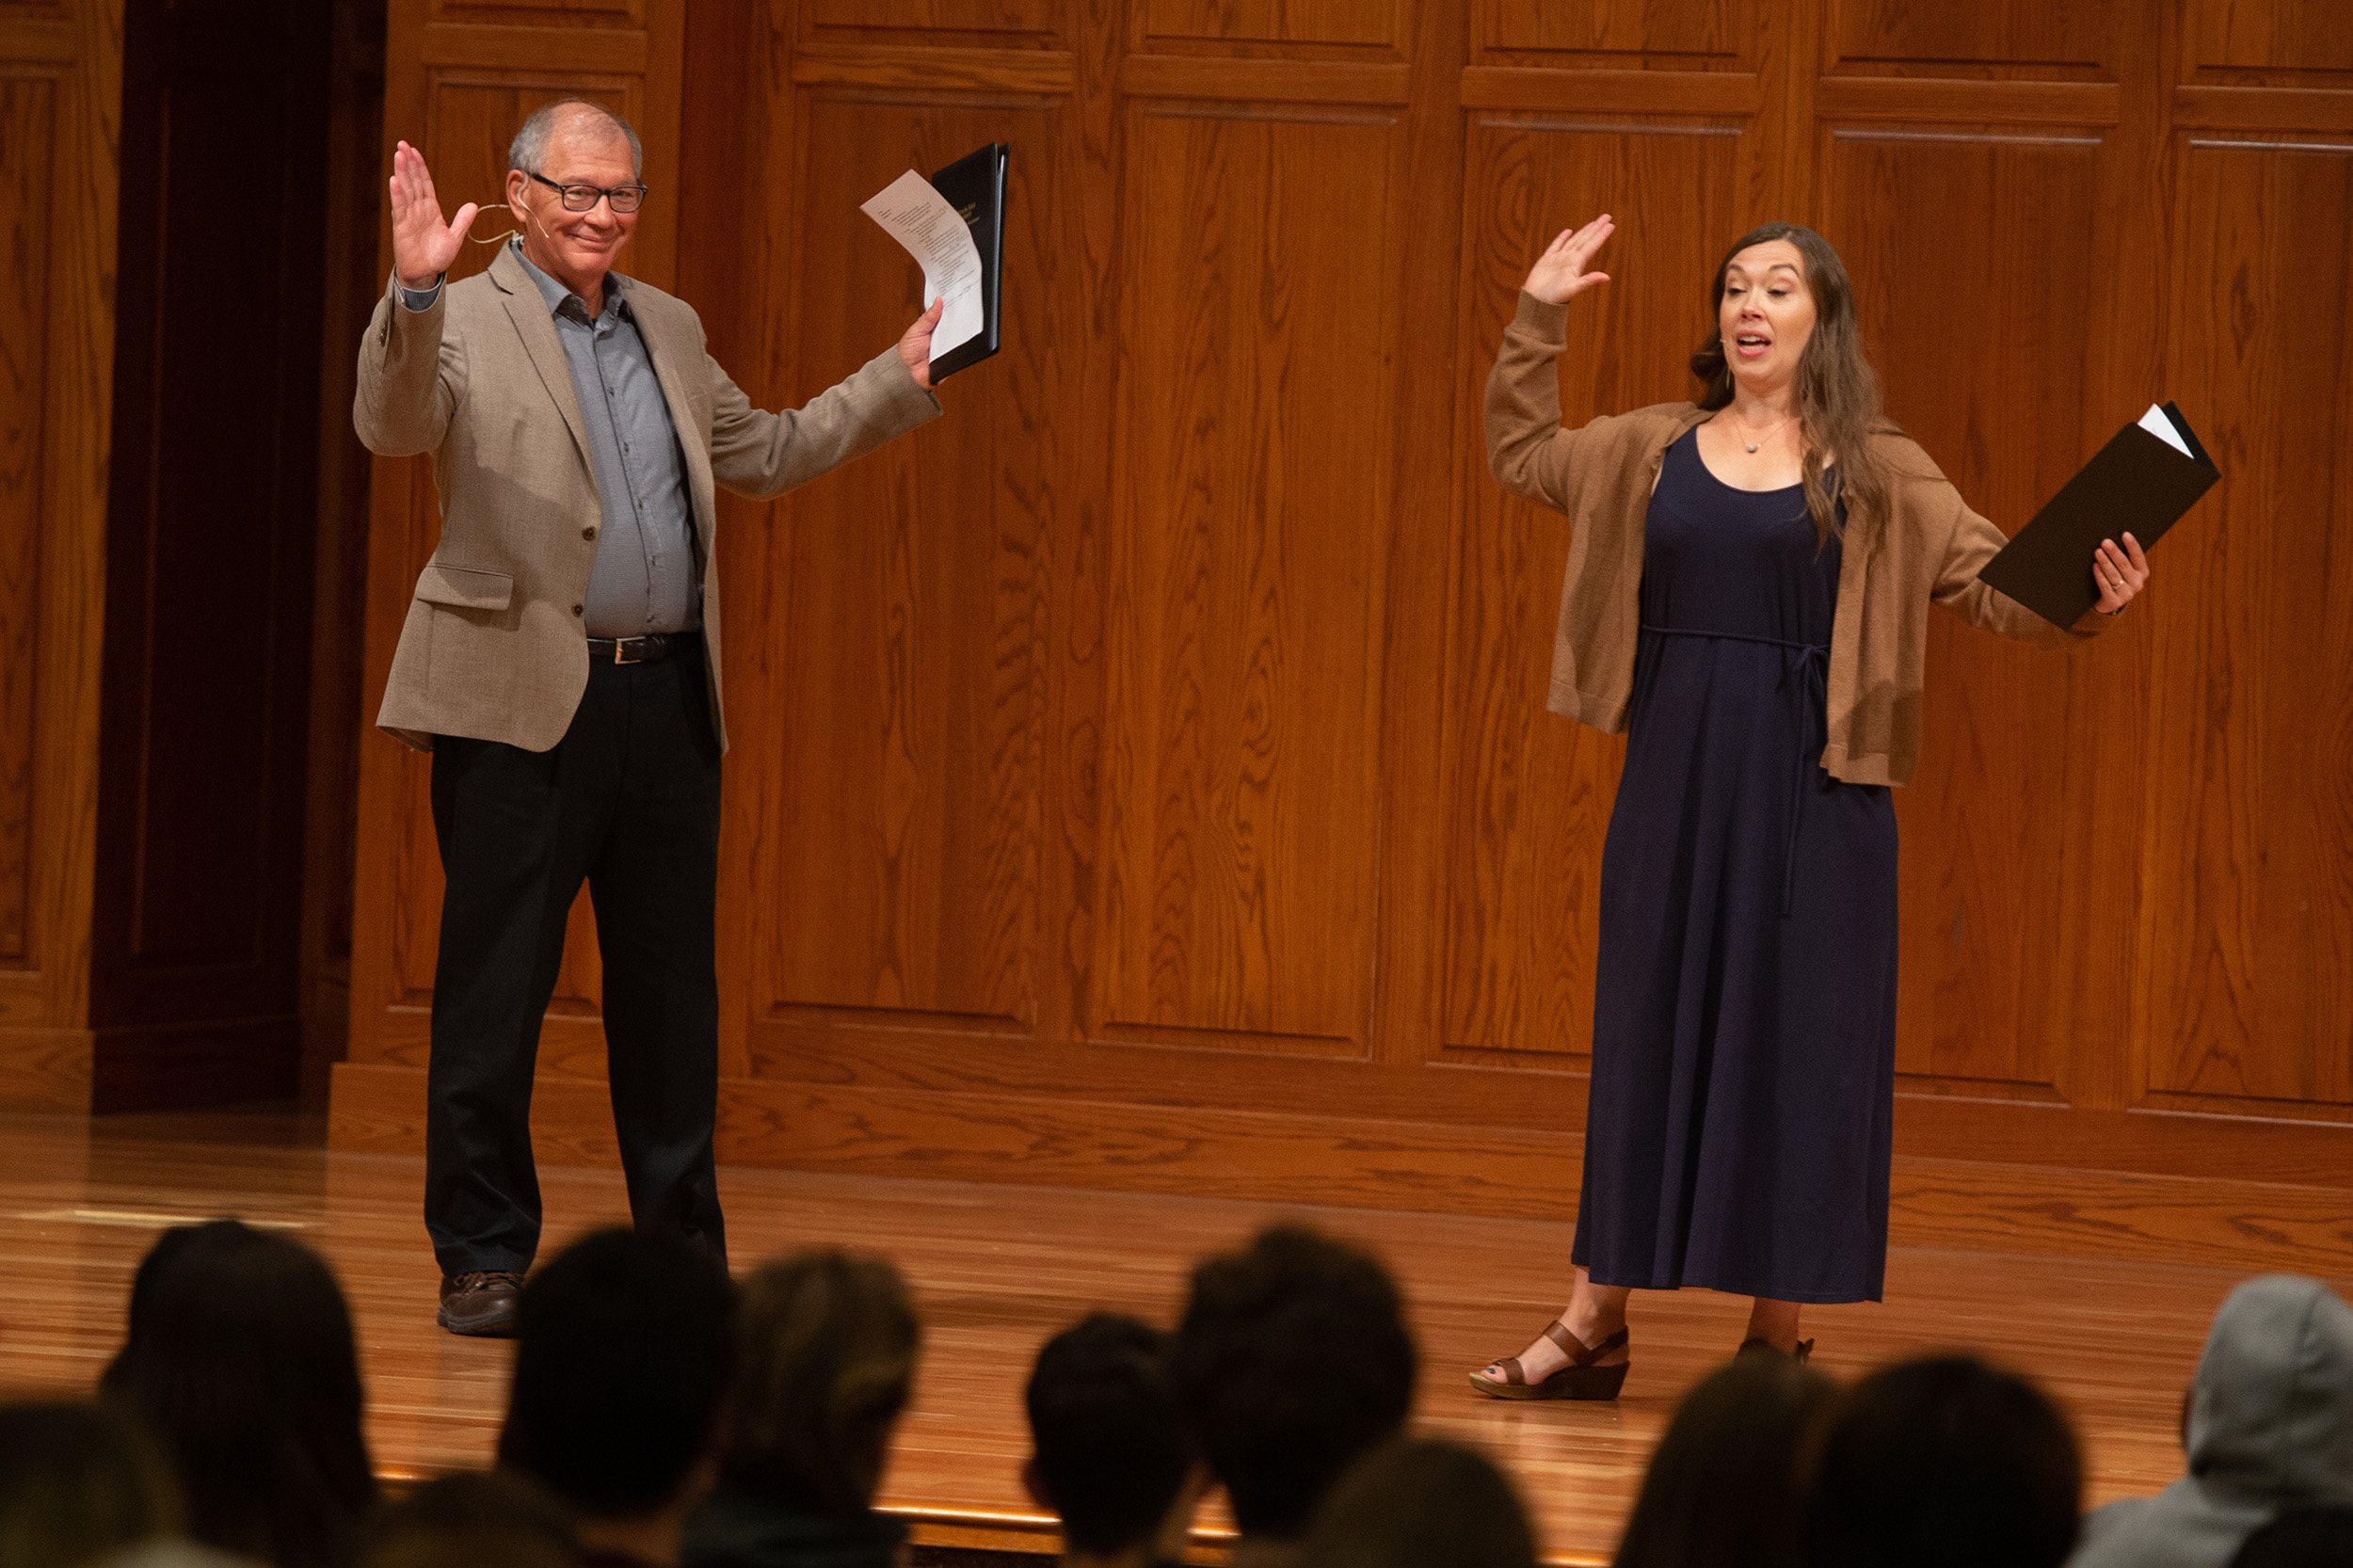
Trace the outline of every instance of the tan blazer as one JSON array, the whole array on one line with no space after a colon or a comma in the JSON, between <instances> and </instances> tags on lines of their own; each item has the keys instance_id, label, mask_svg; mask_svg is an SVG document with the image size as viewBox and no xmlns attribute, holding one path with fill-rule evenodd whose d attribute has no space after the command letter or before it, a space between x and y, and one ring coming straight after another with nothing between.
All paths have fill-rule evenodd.
<instances>
[{"instance_id":1,"label":"tan blazer","mask_svg":"<svg viewBox=\"0 0 2353 1568\"><path fill-rule=\"evenodd\" d=\"M430 453L443 521L438 546L416 584L377 719L378 726L421 750L438 734L499 740L531 751L548 751L565 735L587 684L588 655L583 613L602 512L569 369L548 308L511 249L503 248L488 273L447 285L429 311L408 311L390 280L360 346L354 424L368 449L386 456ZM702 605L712 722L723 747L719 600L713 543L714 485L763 499L793 488L938 415L938 401L916 383L893 346L798 411L759 411L706 350L703 328L691 306L638 280L623 283L681 440L703 568Z\"/></svg>"}]
</instances>

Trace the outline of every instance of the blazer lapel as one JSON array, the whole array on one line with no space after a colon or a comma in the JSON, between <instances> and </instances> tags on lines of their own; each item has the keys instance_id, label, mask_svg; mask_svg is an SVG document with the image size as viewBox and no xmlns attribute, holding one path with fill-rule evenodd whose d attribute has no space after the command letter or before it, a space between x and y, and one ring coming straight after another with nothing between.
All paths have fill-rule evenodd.
<instances>
[{"instance_id":1,"label":"blazer lapel","mask_svg":"<svg viewBox=\"0 0 2353 1568\"><path fill-rule=\"evenodd\" d=\"M494 283L503 291L504 304L542 382L561 412L593 484L594 466L567 358L543 298L508 248L502 247L488 272Z\"/></svg>"},{"instance_id":2,"label":"blazer lapel","mask_svg":"<svg viewBox=\"0 0 2353 1568\"><path fill-rule=\"evenodd\" d=\"M646 297L632 292L630 296L633 319L650 356L688 465L695 520L707 552L710 544L712 483L708 456L678 366L687 350L681 339L671 331L672 316L667 309L645 309Z\"/></svg>"}]
</instances>

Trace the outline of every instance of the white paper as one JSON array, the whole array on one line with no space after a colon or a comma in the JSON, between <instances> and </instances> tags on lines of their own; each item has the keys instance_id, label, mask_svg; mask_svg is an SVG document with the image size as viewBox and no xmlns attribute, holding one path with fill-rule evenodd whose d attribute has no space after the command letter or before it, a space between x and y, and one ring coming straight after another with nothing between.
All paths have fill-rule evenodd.
<instances>
[{"instance_id":1,"label":"white paper","mask_svg":"<svg viewBox=\"0 0 2353 1568\"><path fill-rule=\"evenodd\" d=\"M2138 422L2140 426L2169 442L2185 456L2194 456L2161 406L2153 404L2146 414Z\"/></svg>"},{"instance_id":2,"label":"white paper","mask_svg":"<svg viewBox=\"0 0 2353 1568\"><path fill-rule=\"evenodd\" d=\"M934 360L978 335L984 326L980 257L967 223L928 181L911 169L861 205L861 210L880 225L919 263L924 272L924 301L944 300L943 313L933 333L929 351Z\"/></svg>"}]
</instances>

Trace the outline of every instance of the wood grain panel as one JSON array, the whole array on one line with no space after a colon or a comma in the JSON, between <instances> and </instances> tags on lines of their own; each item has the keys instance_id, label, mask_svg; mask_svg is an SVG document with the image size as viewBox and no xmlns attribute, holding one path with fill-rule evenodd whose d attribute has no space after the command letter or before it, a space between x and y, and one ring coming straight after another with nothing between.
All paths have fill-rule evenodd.
<instances>
[{"instance_id":1,"label":"wood grain panel","mask_svg":"<svg viewBox=\"0 0 2353 1568\"><path fill-rule=\"evenodd\" d=\"M935 46L980 43L1048 45L1062 31L1063 0L806 0L796 7L804 39L811 40L878 40L888 38Z\"/></svg>"},{"instance_id":2,"label":"wood grain panel","mask_svg":"<svg viewBox=\"0 0 2353 1568\"><path fill-rule=\"evenodd\" d=\"M2185 0L2184 26L2185 40L2185 61L2196 79L2252 86L2345 87L2353 76L2353 9L2335 0Z\"/></svg>"},{"instance_id":3,"label":"wood grain panel","mask_svg":"<svg viewBox=\"0 0 2353 1568\"><path fill-rule=\"evenodd\" d=\"M1825 47L1830 71L1946 77L2077 79L2105 77L2119 31L2128 25L2148 25L2137 14L2129 17L2125 0L2096 0L2057 7L2041 0L1984 0L1969 6L1924 6L1902 0L1829 0Z\"/></svg>"},{"instance_id":4,"label":"wood grain panel","mask_svg":"<svg viewBox=\"0 0 2353 1568\"><path fill-rule=\"evenodd\" d=\"M2341 304L2352 296L2353 156L2345 148L2185 141L2178 150L2177 280L2168 338L2176 394L2226 475L2197 525L2167 536L2168 566L2185 590L2156 608L2153 825L2146 847L2147 1086L2153 1092L2341 1104L2353 1097L2353 557L2327 542L2353 510L2353 400L2343 390L2353 372L2353 333Z\"/></svg>"},{"instance_id":5,"label":"wood grain panel","mask_svg":"<svg viewBox=\"0 0 2353 1568\"><path fill-rule=\"evenodd\" d=\"M1613 0L1471 0L1473 24L1483 53L1562 56L1548 63L1577 68L1599 66L1641 69L1691 70L1729 69L1755 60L1762 50L1762 35L1770 28L1768 0L1645 0L1633 6Z\"/></svg>"},{"instance_id":6,"label":"wood grain panel","mask_svg":"<svg viewBox=\"0 0 2353 1568\"><path fill-rule=\"evenodd\" d=\"M427 13L434 23L471 24L501 24L549 27L644 27L646 21L646 0L430 0Z\"/></svg>"},{"instance_id":7,"label":"wood grain panel","mask_svg":"<svg viewBox=\"0 0 2353 1568\"><path fill-rule=\"evenodd\" d=\"M58 84L49 75L0 75L0 297L16 303L0 313L0 968L37 968L33 943L32 843L36 830L33 768L41 525L50 297L48 284Z\"/></svg>"},{"instance_id":8,"label":"wood grain panel","mask_svg":"<svg viewBox=\"0 0 2353 1568\"><path fill-rule=\"evenodd\" d=\"M808 134L840 153L808 163L795 204L808 218L800 284L799 402L892 344L920 308L920 273L856 204L906 168L934 169L990 139L1013 142L1003 300L1006 352L942 387L948 417L797 494L729 565L747 596L737 661L758 660L762 706L790 716L757 742L763 802L755 873L762 903L760 997L768 1009L818 1006L1027 1020L1035 1010L1048 547L1064 504L1053 481L1069 456L1052 410L1068 406L1066 264L1050 244L1061 178L1049 152L1061 128L1054 111L873 104L819 100L808 106Z\"/></svg>"},{"instance_id":9,"label":"wood grain panel","mask_svg":"<svg viewBox=\"0 0 2353 1568\"><path fill-rule=\"evenodd\" d=\"M1840 132L1831 139L1824 220L1853 278L1865 341L1882 376L1890 414L1918 440L1974 507L2013 531L2080 466L2077 433L2086 424L2089 294L2099 184L2099 143L2085 137L2011 138ZM2057 807L2070 751L2049 740L2082 728L2060 657L1977 633L1948 614L1930 615L1922 767L1913 786L1895 792L1903 841L1898 1070L1950 1080L2049 1085L2057 1080L2066 1005L2080 981L2053 972L2048 934L2061 923L2061 876L2073 859L2072 824ZM1935 205L1901 200L1904 191L1937 190Z\"/></svg>"},{"instance_id":10,"label":"wood grain panel","mask_svg":"<svg viewBox=\"0 0 2353 1568\"><path fill-rule=\"evenodd\" d=\"M1379 259L1394 255L1397 131L1387 120L1245 120L1145 116L1128 126L1128 296L1110 580L1104 736L1105 889L1097 1023L1244 1035L1276 1049L1360 1050L1369 1028L1377 857L1381 611L1385 591L1393 370L1384 351L1397 297Z\"/></svg>"},{"instance_id":11,"label":"wood grain panel","mask_svg":"<svg viewBox=\"0 0 2353 1568\"><path fill-rule=\"evenodd\" d=\"M1405 0L1134 0L1133 36L1140 47L1149 50L1154 44L1214 44L1242 48L1282 46L1287 54L1305 46L1393 47L1401 43Z\"/></svg>"},{"instance_id":12,"label":"wood grain panel","mask_svg":"<svg viewBox=\"0 0 2353 1568\"><path fill-rule=\"evenodd\" d=\"M0 1096L84 1109L88 1105L90 908L96 846L97 767L119 192L117 155L120 119L121 8L118 0L66 0L0 15L0 181L9 205L0 218L0 268L15 319L0 330L0 903L11 910L0 969Z\"/></svg>"},{"instance_id":13,"label":"wood grain panel","mask_svg":"<svg viewBox=\"0 0 2353 1568\"><path fill-rule=\"evenodd\" d=\"M1580 1057L1589 1049L1600 855L1625 743L1545 712L1556 614L1569 542L1564 518L1502 494L1489 477L1476 408L1528 266L1558 230L1609 210L1619 222L1606 266L1613 280L1575 309L1561 369L1564 424L1692 394L1686 360L1707 327L1706 287L1725 242L1750 221L1737 190L1739 138L1729 127L1641 127L1485 119L1474 123L1466 147L1465 317L1457 365L1461 536L1452 599L1443 753L1452 760L1444 806L1448 829L1444 1046L1450 1054L1497 1052Z\"/></svg>"}]
</instances>

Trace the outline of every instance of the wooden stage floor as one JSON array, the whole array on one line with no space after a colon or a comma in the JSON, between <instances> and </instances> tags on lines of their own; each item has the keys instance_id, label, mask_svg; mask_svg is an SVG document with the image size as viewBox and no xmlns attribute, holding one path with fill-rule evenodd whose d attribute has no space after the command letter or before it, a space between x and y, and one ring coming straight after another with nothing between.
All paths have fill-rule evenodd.
<instances>
[{"instance_id":1,"label":"wooden stage floor","mask_svg":"<svg viewBox=\"0 0 2353 1568\"><path fill-rule=\"evenodd\" d=\"M1279 1217L1302 1220L1366 1242L1388 1258L1407 1294L1425 1359L1416 1419L1423 1430L1481 1445L1518 1475L1555 1561L1606 1561L1651 1448L1679 1394L1737 1343L1742 1304L1694 1292L1637 1297L1634 1374L1615 1405L1510 1404L1475 1398L1463 1374L1524 1342L1565 1299L1568 1224L730 1168L722 1175L737 1267L789 1248L827 1242L885 1252L911 1277L928 1328L920 1384L886 1483L886 1504L917 1516L930 1540L1044 1548L1046 1523L1022 1498L1015 1471L1027 1443L1017 1395L1037 1345L1083 1311L1100 1306L1172 1322L1191 1262ZM370 1437L380 1470L403 1478L486 1462L500 1416L507 1346L450 1336L433 1326L435 1271L417 1213L421 1159L327 1152L318 1119L262 1113L102 1120L0 1115L0 1384L9 1392L88 1389L119 1340L130 1274L159 1225L222 1213L288 1227L332 1260L354 1304L371 1397ZM1891 1255L1885 1304L1813 1309L1818 1366L1846 1378L1887 1358L1936 1347L1966 1346L2032 1373L2066 1403L2083 1433L2092 1502L2155 1490L2179 1475L2176 1409L2212 1313L2239 1275L2229 1269L1900 1247ZM553 1168L542 1172L552 1243L626 1213L617 1174ZM1225 1514L1214 1504L1202 1519L1206 1535L1225 1533Z\"/></svg>"}]
</instances>

